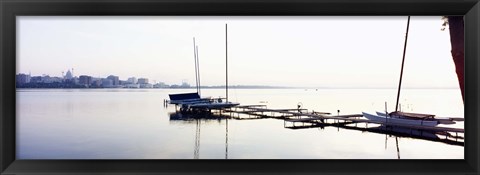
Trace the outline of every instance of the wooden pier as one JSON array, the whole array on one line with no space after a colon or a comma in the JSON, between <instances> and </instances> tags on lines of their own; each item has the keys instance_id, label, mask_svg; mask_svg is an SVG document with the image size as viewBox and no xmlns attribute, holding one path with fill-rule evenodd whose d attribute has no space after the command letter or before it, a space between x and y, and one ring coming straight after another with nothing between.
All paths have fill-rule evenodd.
<instances>
[{"instance_id":1,"label":"wooden pier","mask_svg":"<svg viewBox=\"0 0 480 175\"><path fill-rule=\"evenodd\" d=\"M424 126L412 125L393 123L374 121L361 118L364 116L361 114L337 115L330 115L330 113L324 112L317 112L313 111L309 113L307 109L269 109L264 105L250 105L246 106L238 106L228 109L222 110L225 112L237 113L254 115L262 117L271 118L281 118L288 122L297 122L320 123L327 123L327 120L334 120L338 123L342 122L343 123L349 122L352 123L368 123L384 125L389 126L395 126L416 129L422 130L437 131L442 131L460 133L464 133L464 129L459 128L455 128L432 126Z\"/></svg>"},{"instance_id":2,"label":"wooden pier","mask_svg":"<svg viewBox=\"0 0 480 175\"><path fill-rule=\"evenodd\" d=\"M230 118L238 120L274 119L284 120L284 128L291 129L322 128L329 127L334 127L365 132L379 133L405 137L415 138L462 146L464 145L464 129L439 126L425 126L390 123L388 121L374 121L364 118L362 114L332 115L328 112L309 110L301 108L293 109L270 109L265 105L241 105L229 108L213 109L208 111L209 114L205 114L206 111L189 111L196 116L215 116L219 119L223 119ZM177 115L173 115L173 119L178 118L181 120L189 119L190 117L185 118ZM454 121L463 121L463 118L455 118ZM202 117L194 117L197 119Z\"/></svg>"},{"instance_id":3,"label":"wooden pier","mask_svg":"<svg viewBox=\"0 0 480 175\"><path fill-rule=\"evenodd\" d=\"M368 132L381 133L416 138L442 142L455 145L463 145L463 139L464 129L438 126L423 126L402 124L374 121L372 121L364 118L362 114L332 115L328 112L312 111L305 109L270 109L265 105L243 105L217 111L223 114L229 113L232 118L240 120L247 120L271 118L284 120L284 128L293 129L334 127L346 129L357 130L364 132Z\"/></svg>"}]
</instances>

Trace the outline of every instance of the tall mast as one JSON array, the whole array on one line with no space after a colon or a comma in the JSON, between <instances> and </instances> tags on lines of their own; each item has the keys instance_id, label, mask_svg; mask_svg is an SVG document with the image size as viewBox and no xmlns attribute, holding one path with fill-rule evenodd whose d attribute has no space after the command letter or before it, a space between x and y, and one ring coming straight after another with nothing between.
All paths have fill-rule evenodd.
<instances>
[{"instance_id":1,"label":"tall mast","mask_svg":"<svg viewBox=\"0 0 480 175\"><path fill-rule=\"evenodd\" d=\"M228 102L228 51L227 28L227 24L225 24L225 38L226 56L225 54L226 60L226 102ZM226 118L226 133L225 150L225 159L228 159L228 118Z\"/></svg>"},{"instance_id":2,"label":"tall mast","mask_svg":"<svg viewBox=\"0 0 480 175\"><path fill-rule=\"evenodd\" d=\"M226 55L225 55L226 57L226 100L228 103L228 45L227 24L225 24L225 37L226 41L225 39Z\"/></svg>"},{"instance_id":3,"label":"tall mast","mask_svg":"<svg viewBox=\"0 0 480 175\"><path fill-rule=\"evenodd\" d=\"M405 58L406 50L408 35L410 19L410 16L408 16L407 26L406 31L404 47L402 62L401 69L399 84L398 89L396 103L395 111L398 111L398 107L400 92L402 82L403 72Z\"/></svg>"},{"instance_id":4,"label":"tall mast","mask_svg":"<svg viewBox=\"0 0 480 175\"><path fill-rule=\"evenodd\" d=\"M201 90L200 85L201 87L200 81L201 83L200 79L200 75L199 64L199 57L198 50L198 46L196 46L197 65L197 69L198 73L197 72L198 76L198 92L200 96L201 94Z\"/></svg>"},{"instance_id":5,"label":"tall mast","mask_svg":"<svg viewBox=\"0 0 480 175\"><path fill-rule=\"evenodd\" d=\"M194 54L195 66L195 72L196 84L196 88L198 94L199 92L198 78L197 71L197 61L196 56L197 58L196 50L195 37L193 37Z\"/></svg>"}]
</instances>

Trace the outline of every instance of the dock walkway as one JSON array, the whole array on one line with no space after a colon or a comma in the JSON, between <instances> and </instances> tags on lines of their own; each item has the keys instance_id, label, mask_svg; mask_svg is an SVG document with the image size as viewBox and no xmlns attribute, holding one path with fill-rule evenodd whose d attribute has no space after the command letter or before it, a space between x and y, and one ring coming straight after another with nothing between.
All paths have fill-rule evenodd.
<instances>
[{"instance_id":1,"label":"dock walkway","mask_svg":"<svg viewBox=\"0 0 480 175\"><path fill-rule=\"evenodd\" d=\"M220 110L220 113L224 113L237 114L237 115L231 115L233 118L242 120L247 119L262 119L269 118L280 119L284 121L284 127L289 129L322 128L332 126L340 128L355 130L389 134L418 138L450 144L457 145L463 145L463 142L459 142L458 139L465 139L459 134L464 134L464 129L439 126L424 126L401 124L376 121L372 121L364 118L362 114L332 115L328 112L310 111L306 109L270 109L265 105L244 105ZM445 136L445 139L442 139L437 136ZM369 124L375 127L368 127ZM290 127L287 123L291 123ZM295 123L301 123L299 124L295 125Z\"/></svg>"},{"instance_id":2,"label":"dock walkway","mask_svg":"<svg viewBox=\"0 0 480 175\"><path fill-rule=\"evenodd\" d=\"M409 137L414 138L418 138L450 144L457 145L464 145L464 128L457 128L438 126L425 126L402 124L379 121L374 121L366 119L362 114L332 115L330 113L304 109L303 108L291 109L270 109L265 105L240 105L232 107L217 109L212 109L209 113L214 115L229 116L228 118L231 118L239 120L246 120L267 119L269 118L283 120L285 128L292 129L319 128L334 127L367 132L382 133L392 135ZM463 121L463 118L455 118L455 121ZM439 137L445 136L444 140Z\"/></svg>"},{"instance_id":3,"label":"dock walkway","mask_svg":"<svg viewBox=\"0 0 480 175\"><path fill-rule=\"evenodd\" d=\"M377 124L389 126L393 126L416 129L421 130L425 130L439 132L445 132L464 133L464 129L459 128L455 128L434 126L423 126L392 123L385 122L373 121L367 119L363 119L363 114L335 115L328 115L331 113L323 112L311 112L309 113L307 109L269 109L264 105L247 105L245 106L237 106L229 109L225 109L224 112L239 113L243 114L258 115L265 117L272 118L283 118L287 122L297 122L320 123L326 123L326 120L334 120L338 122L361 123L368 123ZM300 118L302 117L308 117L306 118ZM267 114L270 113L270 115Z\"/></svg>"}]
</instances>

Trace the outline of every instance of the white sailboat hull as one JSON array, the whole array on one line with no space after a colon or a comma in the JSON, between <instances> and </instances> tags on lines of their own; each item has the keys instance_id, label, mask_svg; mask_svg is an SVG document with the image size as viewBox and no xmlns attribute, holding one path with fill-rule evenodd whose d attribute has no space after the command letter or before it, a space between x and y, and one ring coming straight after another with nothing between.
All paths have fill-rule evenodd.
<instances>
[{"instance_id":1,"label":"white sailboat hull","mask_svg":"<svg viewBox=\"0 0 480 175\"><path fill-rule=\"evenodd\" d=\"M437 117L432 120L437 121L438 121L438 124L444 124L448 125L450 124L454 124L456 123L454 119L450 118L445 118ZM378 112L377 110L376 114L379 116L386 116L386 114L382 112Z\"/></svg>"},{"instance_id":2,"label":"white sailboat hull","mask_svg":"<svg viewBox=\"0 0 480 175\"><path fill-rule=\"evenodd\" d=\"M409 125L428 126L435 126L439 124L438 121L420 120L412 119L408 119L393 117L386 117L386 115L381 113L379 114L381 115L376 115L363 112L362 111L363 116L368 119L373 121L386 123L401 124Z\"/></svg>"}]
</instances>

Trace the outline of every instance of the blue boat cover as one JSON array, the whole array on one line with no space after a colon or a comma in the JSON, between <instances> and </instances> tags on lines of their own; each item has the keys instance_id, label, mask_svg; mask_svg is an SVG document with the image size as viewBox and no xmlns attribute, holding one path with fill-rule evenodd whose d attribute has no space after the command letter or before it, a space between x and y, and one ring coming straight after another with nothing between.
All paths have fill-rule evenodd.
<instances>
[{"instance_id":1,"label":"blue boat cover","mask_svg":"<svg viewBox=\"0 0 480 175\"><path fill-rule=\"evenodd\" d=\"M171 100L185 100L196 99L200 99L200 97L198 93L184 93L182 94L169 94L170 101Z\"/></svg>"}]
</instances>

